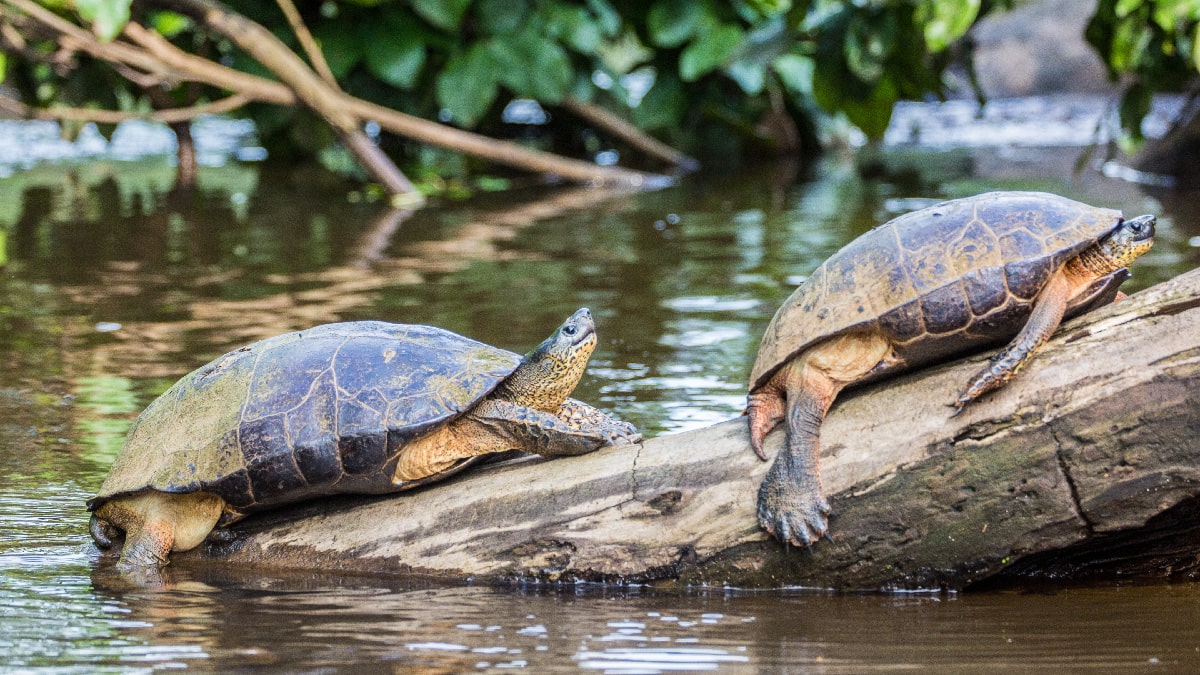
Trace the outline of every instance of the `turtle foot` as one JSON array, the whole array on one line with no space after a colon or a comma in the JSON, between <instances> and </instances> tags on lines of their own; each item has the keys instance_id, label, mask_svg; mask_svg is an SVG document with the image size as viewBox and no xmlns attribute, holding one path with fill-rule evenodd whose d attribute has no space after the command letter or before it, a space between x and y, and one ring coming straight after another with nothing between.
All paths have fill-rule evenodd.
<instances>
[{"instance_id":1,"label":"turtle foot","mask_svg":"<svg viewBox=\"0 0 1200 675\"><path fill-rule=\"evenodd\" d=\"M620 420L612 419L610 426L607 432L608 445L617 446L636 444L642 442L643 438L642 434L634 425Z\"/></svg>"},{"instance_id":2,"label":"turtle foot","mask_svg":"<svg viewBox=\"0 0 1200 675\"><path fill-rule=\"evenodd\" d=\"M823 537L832 540L828 533L828 519L831 514L831 507L821 492L819 485L812 485L815 481L805 481L810 487L804 487L779 479L775 470L777 463L768 474L760 488L757 513L760 525L773 536L785 543L809 548Z\"/></svg>"},{"instance_id":3,"label":"turtle foot","mask_svg":"<svg viewBox=\"0 0 1200 675\"><path fill-rule=\"evenodd\" d=\"M780 541L796 546L804 546L810 549L817 540L824 538L833 541L828 532L828 518L831 512L828 504L823 497L818 496L801 505L794 505L779 511L765 505L760 501L758 511L758 518L761 526Z\"/></svg>"}]
</instances>

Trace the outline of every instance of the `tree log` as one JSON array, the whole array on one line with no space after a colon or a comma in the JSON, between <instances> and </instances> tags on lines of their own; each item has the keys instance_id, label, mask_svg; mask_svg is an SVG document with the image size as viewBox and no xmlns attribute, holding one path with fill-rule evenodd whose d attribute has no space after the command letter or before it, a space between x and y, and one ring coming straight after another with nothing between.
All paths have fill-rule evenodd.
<instances>
[{"instance_id":1,"label":"tree log","mask_svg":"<svg viewBox=\"0 0 1200 675\"><path fill-rule=\"evenodd\" d=\"M391 497L326 500L250 519L231 529L231 540L176 557L183 565L225 563L425 574L460 580L645 582L660 585L803 586L840 589L961 588L1006 574L1063 579L1103 569L1172 578L1195 576L1200 567L1195 521L1200 485L1200 269L1069 322L1022 373L1005 387L950 417L952 397L989 355L982 354L849 392L838 400L822 428L824 480L834 509L831 542L822 541L809 550L787 548L764 535L755 518L756 491L767 467L750 452L744 418L577 458L500 463L438 485ZM784 437L780 429L768 436L767 451L774 455Z\"/></svg>"}]
</instances>

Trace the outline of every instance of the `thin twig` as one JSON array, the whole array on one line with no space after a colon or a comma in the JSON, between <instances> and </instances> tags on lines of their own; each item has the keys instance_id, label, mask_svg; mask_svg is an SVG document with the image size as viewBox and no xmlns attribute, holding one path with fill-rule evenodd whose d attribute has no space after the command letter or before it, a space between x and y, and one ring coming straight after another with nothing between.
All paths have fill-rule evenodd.
<instances>
[{"instance_id":1,"label":"thin twig","mask_svg":"<svg viewBox=\"0 0 1200 675\"><path fill-rule=\"evenodd\" d=\"M277 4L283 12L300 43L314 69L326 82L332 86L340 88L319 46L306 25L292 0L277 0Z\"/></svg>"},{"instance_id":2,"label":"thin twig","mask_svg":"<svg viewBox=\"0 0 1200 675\"><path fill-rule=\"evenodd\" d=\"M116 124L131 120L143 120L154 121L170 124L190 121L202 115L215 115L227 113L242 107L252 100L237 93L226 98L207 104L188 107L164 109L144 112L133 112L66 107L46 108L32 107L10 98L0 96L0 110L16 117L27 119L93 122L104 124Z\"/></svg>"},{"instance_id":3,"label":"thin twig","mask_svg":"<svg viewBox=\"0 0 1200 675\"><path fill-rule=\"evenodd\" d=\"M613 113L600 107L568 96L559 104L565 109L648 155L659 159L687 171L696 171L699 167L699 161L659 141Z\"/></svg>"}]
</instances>

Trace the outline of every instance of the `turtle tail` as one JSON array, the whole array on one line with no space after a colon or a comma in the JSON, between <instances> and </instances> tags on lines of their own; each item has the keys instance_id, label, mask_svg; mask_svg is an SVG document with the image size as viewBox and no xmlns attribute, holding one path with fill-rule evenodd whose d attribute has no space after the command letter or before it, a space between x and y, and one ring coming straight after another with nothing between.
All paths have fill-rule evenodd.
<instances>
[{"instance_id":1,"label":"turtle tail","mask_svg":"<svg viewBox=\"0 0 1200 675\"><path fill-rule=\"evenodd\" d=\"M93 512L90 519L89 528L91 536L99 548L104 549L110 549L113 545L113 539L116 535L115 528L109 523L101 519Z\"/></svg>"}]
</instances>

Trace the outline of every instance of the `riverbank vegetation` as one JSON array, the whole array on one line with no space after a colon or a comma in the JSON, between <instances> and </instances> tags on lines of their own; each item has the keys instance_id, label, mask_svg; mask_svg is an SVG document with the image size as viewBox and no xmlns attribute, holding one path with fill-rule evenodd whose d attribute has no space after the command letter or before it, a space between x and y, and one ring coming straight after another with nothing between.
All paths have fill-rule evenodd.
<instances>
[{"instance_id":1,"label":"riverbank vegetation","mask_svg":"<svg viewBox=\"0 0 1200 675\"><path fill-rule=\"evenodd\" d=\"M328 0L316 2L226 0L1 0L4 92L0 105L11 116L59 119L68 133L91 121L105 129L134 116L170 123L179 138L180 181L194 177L195 155L187 125L199 115L217 113L251 117L272 159L316 157L401 195L432 189L444 179L505 166L588 184L646 185L714 158L813 155L822 147L822 120L843 120L871 139L883 135L897 100L945 97L951 73L970 83L969 28L986 13L1012 4L1006 0L893 0L864 3L792 0L657 0L649 3L620 0ZM1123 87L1120 121L1136 141L1153 92L1184 90L1194 79L1200 59L1200 3L1196 0L1099 0L1087 34Z\"/></svg>"}]
</instances>

